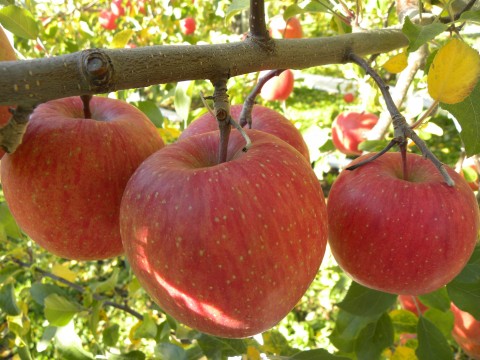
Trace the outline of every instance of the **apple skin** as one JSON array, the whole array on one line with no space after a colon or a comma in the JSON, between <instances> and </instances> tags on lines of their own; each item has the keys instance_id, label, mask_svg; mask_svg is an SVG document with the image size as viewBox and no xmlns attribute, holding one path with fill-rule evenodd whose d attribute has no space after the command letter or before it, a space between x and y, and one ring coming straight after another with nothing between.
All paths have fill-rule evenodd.
<instances>
[{"instance_id":1,"label":"apple skin","mask_svg":"<svg viewBox=\"0 0 480 360\"><path fill-rule=\"evenodd\" d=\"M291 38L303 38L303 33L302 26L298 18L294 17L289 18L286 23L283 16L279 15L272 18L269 25L270 31L270 36L274 38L279 38L277 39L284 38L286 39Z\"/></svg>"},{"instance_id":2,"label":"apple skin","mask_svg":"<svg viewBox=\"0 0 480 360\"><path fill-rule=\"evenodd\" d=\"M399 294L398 299L403 309L407 310L419 316L420 314L418 310L420 309L420 312L423 313L429 308L423 304L419 299L418 297L414 297L418 305L418 309L413 299L413 296L409 295L400 295Z\"/></svg>"},{"instance_id":3,"label":"apple skin","mask_svg":"<svg viewBox=\"0 0 480 360\"><path fill-rule=\"evenodd\" d=\"M358 145L365 140L365 134L374 127L378 121L378 117L373 114L365 112L360 113L356 112L345 112L338 115L335 119L332 125L332 140L336 148L341 152L347 155L359 155L363 152L358 149Z\"/></svg>"},{"instance_id":4,"label":"apple skin","mask_svg":"<svg viewBox=\"0 0 480 360\"><path fill-rule=\"evenodd\" d=\"M196 29L196 20L192 17L186 17L188 18L181 19L180 22L180 26L181 32L185 35L190 35L194 33Z\"/></svg>"},{"instance_id":5,"label":"apple skin","mask_svg":"<svg viewBox=\"0 0 480 360\"><path fill-rule=\"evenodd\" d=\"M343 95L343 98L346 103L350 103L354 101L355 99L355 95L352 93L347 93Z\"/></svg>"},{"instance_id":6,"label":"apple skin","mask_svg":"<svg viewBox=\"0 0 480 360\"><path fill-rule=\"evenodd\" d=\"M329 242L332 252L340 267L356 281L364 286L389 293L408 295L420 295L436 290L450 281L462 270L473 252L479 228L479 209L474 195L466 182L454 170L446 168L455 183L454 187L449 187L431 162L416 154L407 154L408 181L402 179L402 163L400 153L386 153L377 159L352 171L344 170L333 184L328 198ZM373 155L369 153L354 160L352 165Z\"/></svg>"},{"instance_id":7,"label":"apple skin","mask_svg":"<svg viewBox=\"0 0 480 360\"><path fill-rule=\"evenodd\" d=\"M136 171L127 185L120 209L121 233L126 255L133 271L146 291L162 309L182 323L206 333L227 338L240 338L254 335L273 327L296 305L317 273L326 249L327 222L325 201L318 181L309 164L300 153L288 144L272 135L259 131L247 129L253 145L247 152L242 152L245 142L237 130L230 136L227 162L218 165L216 161L220 132L211 132L193 136L168 146L148 158Z\"/></svg>"},{"instance_id":8,"label":"apple skin","mask_svg":"<svg viewBox=\"0 0 480 360\"><path fill-rule=\"evenodd\" d=\"M110 10L103 10L100 12L99 19L100 24L104 29L109 30L115 30L117 27L116 20L118 17Z\"/></svg>"},{"instance_id":9,"label":"apple skin","mask_svg":"<svg viewBox=\"0 0 480 360\"><path fill-rule=\"evenodd\" d=\"M79 97L71 97L52 101L39 105L32 114L22 143L14 153L5 155L1 162L3 190L6 200L15 219L22 230L41 246L53 254L69 259L84 260L97 260L123 254L119 228L119 208L124 189L129 178L144 159L164 145L155 127L141 111L123 101L93 96L90 105L93 119L84 119L83 106Z\"/></svg>"},{"instance_id":10,"label":"apple skin","mask_svg":"<svg viewBox=\"0 0 480 360\"><path fill-rule=\"evenodd\" d=\"M259 130L276 136L285 141L292 146L298 151L310 162L309 150L299 130L289 120L279 113L269 108L259 105L254 105L252 112L252 129ZM193 135L218 130L218 126L216 120L210 113L206 113L193 121L180 135L179 140L187 138ZM230 107L230 113L234 119L239 119L243 106L241 103Z\"/></svg>"},{"instance_id":11,"label":"apple skin","mask_svg":"<svg viewBox=\"0 0 480 360\"><path fill-rule=\"evenodd\" d=\"M287 69L280 74L280 75L273 77L266 82L261 89L260 96L264 99L268 101L281 100L286 100L290 96L293 91L294 85L294 73L289 69ZM266 73L262 72L261 75Z\"/></svg>"},{"instance_id":12,"label":"apple skin","mask_svg":"<svg viewBox=\"0 0 480 360\"><path fill-rule=\"evenodd\" d=\"M3 28L0 25L0 61L7 61L16 60L15 52L6 35ZM9 106L0 106L0 127L2 127L10 120L11 114L9 110ZM1 147L0 150L0 160L5 153Z\"/></svg>"},{"instance_id":13,"label":"apple skin","mask_svg":"<svg viewBox=\"0 0 480 360\"><path fill-rule=\"evenodd\" d=\"M451 310L454 316L454 327L452 331L452 336L466 354L473 359L480 360L480 321L476 320L472 315L467 312L461 310L452 303L451 306Z\"/></svg>"}]
</instances>

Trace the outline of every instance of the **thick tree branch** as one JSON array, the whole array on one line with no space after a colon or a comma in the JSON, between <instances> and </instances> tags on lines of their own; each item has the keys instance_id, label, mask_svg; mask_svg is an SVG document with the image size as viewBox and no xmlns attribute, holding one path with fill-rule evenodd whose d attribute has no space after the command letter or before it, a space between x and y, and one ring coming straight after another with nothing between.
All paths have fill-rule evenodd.
<instances>
[{"instance_id":1,"label":"thick tree branch","mask_svg":"<svg viewBox=\"0 0 480 360\"><path fill-rule=\"evenodd\" d=\"M223 74L234 76L263 70L289 68L299 69L322 65L346 62L348 53L353 52L361 56L370 54L388 52L408 45L408 40L399 29L385 29L323 38L274 40L274 52L268 51L250 38L245 41L227 44L184 46L167 45L128 49L93 49L62 56L22 61L9 61L0 63L0 105L8 105L17 104L30 105L58 98L88 94L96 94L125 89L144 87L157 84L200 79L214 79Z\"/></svg>"}]
</instances>

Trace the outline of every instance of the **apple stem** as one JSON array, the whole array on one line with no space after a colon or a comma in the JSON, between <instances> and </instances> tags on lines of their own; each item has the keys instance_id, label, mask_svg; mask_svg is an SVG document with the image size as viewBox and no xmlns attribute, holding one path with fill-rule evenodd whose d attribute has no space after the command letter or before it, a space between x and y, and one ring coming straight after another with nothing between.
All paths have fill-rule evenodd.
<instances>
[{"instance_id":1,"label":"apple stem","mask_svg":"<svg viewBox=\"0 0 480 360\"><path fill-rule=\"evenodd\" d=\"M419 148L424 156L431 161L437 168L449 186L454 186L455 184L453 180L448 173L444 165L428 148L426 144L407 123L405 117L400 112L394 102L388 87L376 71L369 65L367 61L353 53L350 53L347 57L349 61L353 62L361 67L374 79L383 95L387 108L391 116L394 129L394 139L391 141L395 141L400 147L407 142L407 138L410 138Z\"/></svg>"},{"instance_id":2,"label":"apple stem","mask_svg":"<svg viewBox=\"0 0 480 360\"><path fill-rule=\"evenodd\" d=\"M275 70L271 70L265 75L259 78L258 82L246 98L243 105L239 120L239 125L244 128L248 123L250 129L252 125L252 113L256 98L261 91L265 83L272 78L281 74L281 73L287 69L279 69Z\"/></svg>"},{"instance_id":3,"label":"apple stem","mask_svg":"<svg viewBox=\"0 0 480 360\"><path fill-rule=\"evenodd\" d=\"M399 145L402 159L402 163L403 177L404 180L408 180L408 174L407 155L407 146L406 142L403 142L403 143Z\"/></svg>"},{"instance_id":4,"label":"apple stem","mask_svg":"<svg viewBox=\"0 0 480 360\"><path fill-rule=\"evenodd\" d=\"M230 104L227 92L227 78L219 78L212 82L215 88L213 97L214 103L214 113L219 127L220 137L218 159L219 164L227 161L228 143L231 130L230 117Z\"/></svg>"},{"instance_id":5,"label":"apple stem","mask_svg":"<svg viewBox=\"0 0 480 360\"><path fill-rule=\"evenodd\" d=\"M25 262L18 259L12 258L13 262L22 267L31 268L43 276L59 282L81 293L86 293L87 291L84 287L78 284L72 282L64 278L42 269L38 267L34 266L32 262ZM143 315L138 312L125 304L120 304L109 300L111 296L107 297L103 295L97 293L93 293L93 298L98 301L102 302L104 306L110 306L126 312L130 314L140 320L143 320Z\"/></svg>"},{"instance_id":6,"label":"apple stem","mask_svg":"<svg viewBox=\"0 0 480 360\"><path fill-rule=\"evenodd\" d=\"M92 117L90 106L90 102L92 98L92 95L82 95L80 96L83 104L83 108L84 118L87 119L91 119Z\"/></svg>"},{"instance_id":7,"label":"apple stem","mask_svg":"<svg viewBox=\"0 0 480 360\"><path fill-rule=\"evenodd\" d=\"M412 295L411 298L412 296L413 303L414 303L417 310L417 313L421 316L423 315L419 303L416 298L416 297Z\"/></svg>"},{"instance_id":8,"label":"apple stem","mask_svg":"<svg viewBox=\"0 0 480 360\"><path fill-rule=\"evenodd\" d=\"M34 109L34 106L19 106L15 109L8 109L12 115L8 123L4 126L0 128L0 146L5 152L9 153L13 153L22 142L23 136L26 130L29 118Z\"/></svg>"}]
</instances>

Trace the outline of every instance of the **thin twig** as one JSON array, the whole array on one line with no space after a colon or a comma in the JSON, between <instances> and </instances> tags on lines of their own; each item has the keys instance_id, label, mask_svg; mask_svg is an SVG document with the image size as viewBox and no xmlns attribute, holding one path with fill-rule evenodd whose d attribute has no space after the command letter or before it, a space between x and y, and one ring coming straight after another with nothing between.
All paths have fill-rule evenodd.
<instances>
[{"instance_id":1,"label":"thin twig","mask_svg":"<svg viewBox=\"0 0 480 360\"><path fill-rule=\"evenodd\" d=\"M265 7L264 0L250 0L250 15L249 20L250 24L250 36L257 40L269 40L270 38L265 19Z\"/></svg>"},{"instance_id":2,"label":"thin twig","mask_svg":"<svg viewBox=\"0 0 480 360\"><path fill-rule=\"evenodd\" d=\"M244 128L248 123L250 129L252 125L252 111L255 104L255 100L258 95L261 91L265 83L272 78L281 74L281 73L287 69L279 69L275 70L272 70L260 78L255 86L245 99L239 119L239 125Z\"/></svg>"},{"instance_id":3,"label":"thin twig","mask_svg":"<svg viewBox=\"0 0 480 360\"><path fill-rule=\"evenodd\" d=\"M242 151L247 152L250 147L251 147L252 143L250 138L244 129L230 116L229 119L229 123L233 126L239 131L246 142L246 144L242 150Z\"/></svg>"},{"instance_id":4,"label":"thin twig","mask_svg":"<svg viewBox=\"0 0 480 360\"><path fill-rule=\"evenodd\" d=\"M446 170L444 166L428 148L426 144L410 127L394 102L387 86L383 80L375 70L362 58L351 52L348 57L351 61L362 67L374 80L377 84L384 98L388 110L391 116L394 129L394 137L399 145L405 142L406 138L410 138L419 148L424 156L434 164L440 172L449 186L454 186L454 182Z\"/></svg>"},{"instance_id":5,"label":"thin twig","mask_svg":"<svg viewBox=\"0 0 480 360\"><path fill-rule=\"evenodd\" d=\"M227 161L227 157L229 137L231 130L231 126L229 122L230 112L230 105L227 92L227 78L219 78L212 82L215 88L213 97L214 103L214 111L220 131L220 137L218 157L218 162L219 164L223 163Z\"/></svg>"},{"instance_id":6,"label":"thin twig","mask_svg":"<svg viewBox=\"0 0 480 360\"><path fill-rule=\"evenodd\" d=\"M87 290L82 286L74 283L64 278L42 269L36 266L32 267L32 263L27 263L15 258L11 258L13 262L23 267L27 268L31 268L35 271L39 273L43 276L59 282L83 294ZM119 304L110 300L106 300L109 299L101 294L93 293L92 296L95 300L102 302L104 306L110 306L124 311L132 315L138 319L143 321L143 315L126 305Z\"/></svg>"}]
</instances>

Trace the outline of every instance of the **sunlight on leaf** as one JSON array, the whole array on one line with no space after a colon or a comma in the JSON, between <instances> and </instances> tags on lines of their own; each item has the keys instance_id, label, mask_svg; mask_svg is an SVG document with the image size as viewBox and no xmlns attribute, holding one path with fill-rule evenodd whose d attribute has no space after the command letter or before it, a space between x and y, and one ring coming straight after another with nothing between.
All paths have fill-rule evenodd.
<instances>
[{"instance_id":1,"label":"sunlight on leaf","mask_svg":"<svg viewBox=\"0 0 480 360\"><path fill-rule=\"evenodd\" d=\"M436 55L430 67L428 74L428 90L431 97L435 100L448 104L454 104L462 101L469 96L478 81L480 74L480 56L477 51L459 39L454 38L440 49Z\"/></svg>"},{"instance_id":2,"label":"sunlight on leaf","mask_svg":"<svg viewBox=\"0 0 480 360\"><path fill-rule=\"evenodd\" d=\"M62 264L55 264L52 268L52 273L57 276L67 280L71 282L74 282L76 278L76 273L71 270L66 266ZM61 286L66 286L66 285L59 282L57 284Z\"/></svg>"},{"instance_id":3,"label":"sunlight on leaf","mask_svg":"<svg viewBox=\"0 0 480 360\"><path fill-rule=\"evenodd\" d=\"M0 23L8 30L18 36L23 38L30 39L34 39L38 36L39 30L37 22L33 16L28 10L18 7L14 5L10 5L0 9Z\"/></svg>"}]
</instances>

